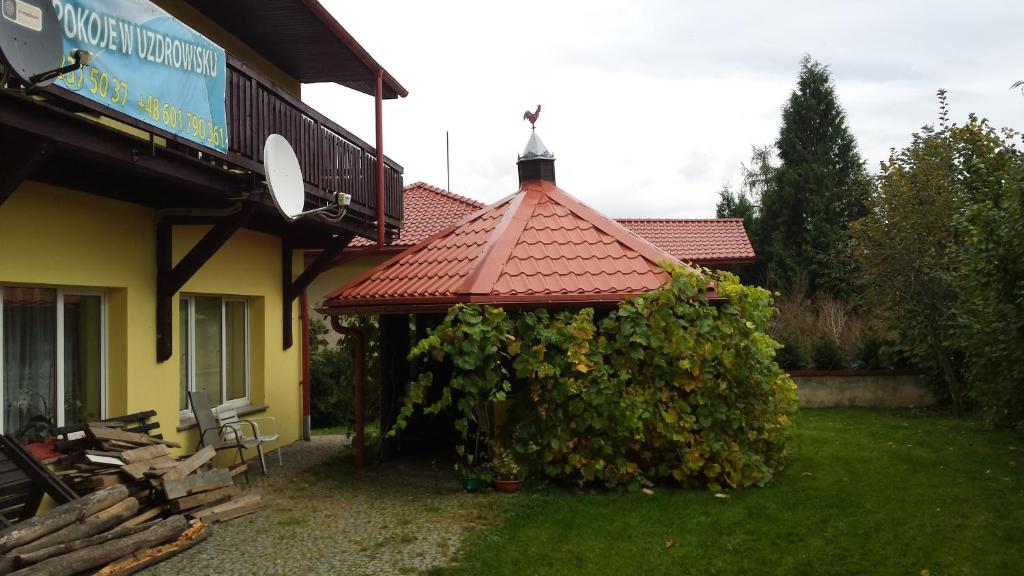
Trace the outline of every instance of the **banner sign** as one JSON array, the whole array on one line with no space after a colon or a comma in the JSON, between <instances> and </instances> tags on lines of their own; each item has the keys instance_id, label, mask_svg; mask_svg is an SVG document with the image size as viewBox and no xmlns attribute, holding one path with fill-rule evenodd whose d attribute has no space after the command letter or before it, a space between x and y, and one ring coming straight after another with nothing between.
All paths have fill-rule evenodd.
<instances>
[{"instance_id":1,"label":"banner sign","mask_svg":"<svg viewBox=\"0 0 1024 576\"><path fill-rule=\"evenodd\" d=\"M65 64L72 61L69 54L72 49L88 50L95 55L91 65L57 78L56 85L154 126L205 146L224 152L228 147L225 104L226 67L224 50L147 0L53 0L64 37Z\"/></svg>"}]
</instances>

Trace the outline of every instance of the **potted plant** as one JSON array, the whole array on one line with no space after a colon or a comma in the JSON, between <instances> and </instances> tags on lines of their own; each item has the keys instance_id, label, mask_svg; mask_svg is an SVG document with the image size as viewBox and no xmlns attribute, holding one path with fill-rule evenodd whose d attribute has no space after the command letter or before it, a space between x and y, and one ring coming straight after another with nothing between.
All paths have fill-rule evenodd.
<instances>
[{"instance_id":1,"label":"potted plant","mask_svg":"<svg viewBox=\"0 0 1024 576\"><path fill-rule=\"evenodd\" d=\"M462 476L463 489L467 492L472 493L477 492L481 489L482 483L482 472L480 466L475 464L475 458L473 454L465 454L463 462L457 462L455 465L456 470L460 472Z\"/></svg>"},{"instance_id":2,"label":"potted plant","mask_svg":"<svg viewBox=\"0 0 1024 576\"><path fill-rule=\"evenodd\" d=\"M521 487L520 467L515 460L511 452L499 446L495 445L493 448L493 455L492 466L495 478L493 484L495 490L499 492L510 493L514 493L519 491Z\"/></svg>"}]
</instances>

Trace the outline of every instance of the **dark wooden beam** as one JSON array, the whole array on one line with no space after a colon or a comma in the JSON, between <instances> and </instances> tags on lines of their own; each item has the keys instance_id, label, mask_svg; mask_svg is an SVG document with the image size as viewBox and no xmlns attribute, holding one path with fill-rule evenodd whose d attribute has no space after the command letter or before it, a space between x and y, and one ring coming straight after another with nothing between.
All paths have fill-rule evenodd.
<instances>
[{"instance_id":1,"label":"dark wooden beam","mask_svg":"<svg viewBox=\"0 0 1024 576\"><path fill-rule=\"evenodd\" d=\"M172 266L172 250L173 228L170 220L161 220L157 224L157 360L162 363L170 358L173 348L173 324L172 319L173 297L216 252L243 226L250 220L256 209L255 204L247 203L237 213L220 219L204 236L177 264Z\"/></svg>"},{"instance_id":2,"label":"dark wooden beam","mask_svg":"<svg viewBox=\"0 0 1024 576\"><path fill-rule=\"evenodd\" d=\"M23 182L42 164L50 150L50 143L47 139L36 137L27 137L23 141L10 143L3 149L3 169L0 173L0 206L4 203Z\"/></svg>"},{"instance_id":3,"label":"dark wooden beam","mask_svg":"<svg viewBox=\"0 0 1024 576\"><path fill-rule=\"evenodd\" d=\"M348 245L356 235L349 233L345 233L333 238L330 242L306 269L296 279L292 280L292 253L297 248L293 242L286 237L282 239L282 281L283 305L282 309L283 331L283 349L288 350L293 344L292 315L292 302L322 273L335 265L335 260Z\"/></svg>"},{"instance_id":4,"label":"dark wooden beam","mask_svg":"<svg viewBox=\"0 0 1024 576\"><path fill-rule=\"evenodd\" d=\"M0 95L0 124L49 139L59 144L55 148L72 149L99 162L116 164L120 170L154 176L185 186L221 196L227 191L237 194L247 188L245 177L209 165L200 160L159 147L116 130L43 103L26 101L22 98Z\"/></svg>"},{"instance_id":5,"label":"dark wooden beam","mask_svg":"<svg viewBox=\"0 0 1024 576\"><path fill-rule=\"evenodd\" d=\"M402 394L411 378L410 362L408 356L411 346L410 316L406 314L380 315L379 321L380 387L379 385L380 447L382 457L386 459L393 457L398 451L397 437L388 437L386 433L394 426L402 403Z\"/></svg>"}]
</instances>

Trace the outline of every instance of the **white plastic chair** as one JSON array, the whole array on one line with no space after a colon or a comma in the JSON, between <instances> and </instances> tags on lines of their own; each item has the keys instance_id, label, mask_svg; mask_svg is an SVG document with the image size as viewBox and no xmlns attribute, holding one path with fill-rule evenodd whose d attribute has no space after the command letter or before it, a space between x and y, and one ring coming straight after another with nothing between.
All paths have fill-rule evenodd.
<instances>
[{"instance_id":1,"label":"white plastic chair","mask_svg":"<svg viewBox=\"0 0 1024 576\"><path fill-rule=\"evenodd\" d=\"M240 419L235 408L218 407L216 411L219 424L222 428L225 441L229 442L242 441L256 441L256 447L260 458L263 474L268 475L262 445L266 443L275 443L280 466L283 466L279 435L275 417L257 417ZM261 433L258 421L266 421L272 424L271 433L267 434ZM252 436L245 435L242 424L248 425L253 432Z\"/></svg>"}]
</instances>

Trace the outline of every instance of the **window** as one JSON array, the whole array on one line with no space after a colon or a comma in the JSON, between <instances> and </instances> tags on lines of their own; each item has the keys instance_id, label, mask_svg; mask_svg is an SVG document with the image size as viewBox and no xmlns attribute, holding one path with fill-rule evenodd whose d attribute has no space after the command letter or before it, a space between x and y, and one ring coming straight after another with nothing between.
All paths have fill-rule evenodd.
<instances>
[{"instance_id":1,"label":"window","mask_svg":"<svg viewBox=\"0 0 1024 576\"><path fill-rule=\"evenodd\" d=\"M186 390L205 392L212 406L225 405L241 406L248 404L249 386L249 338L247 301L243 299L193 295L182 297L180 301L180 372L181 376L180 405L183 417L190 417Z\"/></svg>"},{"instance_id":2,"label":"window","mask_svg":"<svg viewBox=\"0 0 1024 576\"><path fill-rule=\"evenodd\" d=\"M46 435L49 427L99 420L105 416L105 303L102 293L49 288L2 286L0 290L0 402L3 408L0 417L3 431L25 441L40 439Z\"/></svg>"}]
</instances>

